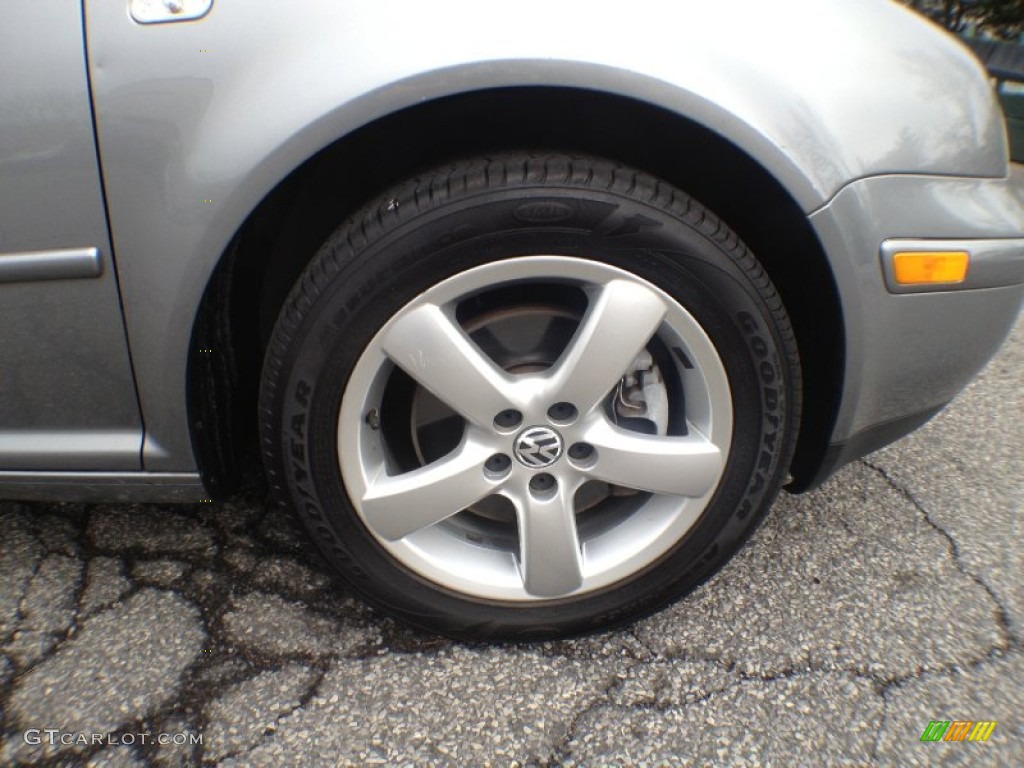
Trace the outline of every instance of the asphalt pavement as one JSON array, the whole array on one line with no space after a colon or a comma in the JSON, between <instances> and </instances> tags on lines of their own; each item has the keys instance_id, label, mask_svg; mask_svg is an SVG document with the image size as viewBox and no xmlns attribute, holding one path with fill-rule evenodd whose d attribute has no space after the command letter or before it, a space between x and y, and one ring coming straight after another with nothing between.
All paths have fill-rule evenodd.
<instances>
[{"instance_id":1,"label":"asphalt pavement","mask_svg":"<svg viewBox=\"0 0 1024 768\"><path fill-rule=\"evenodd\" d=\"M674 606L628 629L580 639L526 646L472 646L412 631L376 614L334 582L325 567L308 557L290 517L251 498L198 507L0 503L0 765L179 766L456 765L1002 765L1024 765L1024 321L982 376L942 414L915 435L847 467L821 489L801 497L783 495L749 545L710 582ZM996 721L988 742L921 742L922 732L933 721Z\"/></svg>"}]
</instances>

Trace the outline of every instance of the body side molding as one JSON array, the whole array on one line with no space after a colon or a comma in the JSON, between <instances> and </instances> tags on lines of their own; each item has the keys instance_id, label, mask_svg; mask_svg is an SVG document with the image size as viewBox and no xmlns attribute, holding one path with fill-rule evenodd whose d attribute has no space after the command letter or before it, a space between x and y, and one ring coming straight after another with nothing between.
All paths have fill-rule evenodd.
<instances>
[{"instance_id":1,"label":"body side molding","mask_svg":"<svg viewBox=\"0 0 1024 768\"><path fill-rule=\"evenodd\" d=\"M103 273L103 264L100 252L97 248L64 249L0 254L0 283L71 279L88 279L100 277Z\"/></svg>"}]
</instances>

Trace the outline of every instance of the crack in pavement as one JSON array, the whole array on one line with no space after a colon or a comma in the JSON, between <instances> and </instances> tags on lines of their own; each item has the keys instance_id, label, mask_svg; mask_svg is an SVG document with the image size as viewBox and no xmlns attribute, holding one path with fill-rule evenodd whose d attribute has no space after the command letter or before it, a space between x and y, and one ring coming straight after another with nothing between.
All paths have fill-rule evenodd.
<instances>
[{"instance_id":1,"label":"crack in pavement","mask_svg":"<svg viewBox=\"0 0 1024 768\"><path fill-rule=\"evenodd\" d=\"M882 717L873 745L872 754L873 759L877 759L885 729L889 716L892 693L901 689L910 683L952 676L965 672L981 670L988 665L1018 657L1024 657L1024 650L1016 644L1007 649L991 649L987 656L958 665L953 665L941 670L926 670L887 680L877 692L883 702Z\"/></svg>"},{"instance_id":2,"label":"crack in pavement","mask_svg":"<svg viewBox=\"0 0 1024 768\"><path fill-rule=\"evenodd\" d=\"M8 643L15 633L26 620L25 609L25 600L31 587L32 582L36 579L44 561L49 553L45 545L34 532L29 530L28 535L38 544L42 552L36 560L29 574L25 579L16 603L16 613L12 631L0 639L4 644Z\"/></svg>"},{"instance_id":3,"label":"crack in pavement","mask_svg":"<svg viewBox=\"0 0 1024 768\"><path fill-rule=\"evenodd\" d=\"M989 585L981 575L969 569L963 561L959 544L954 536L933 518L926 507L909 488L898 482L881 466L873 463L864 457L859 462L876 473L895 491L908 501L920 514L927 524L945 540L950 554L958 570L972 580L988 594L996 607L995 618L1005 642L1001 645L993 645L984 656L959 665L952 665L942 672L926 670L887 681L879 691L883 705L881 721L873 742L872 759L877 761L889 713L891 691L898 689L913 680L921 680L930 675L951 674L958 668L972 670L992 661L1012 656L1020 647L1020 639L1013 630L1007 607L993 587Z\"/></svg>"},{"instance_id":4,"label":"crack in pavement","mask_svg":"<svg viewBox=\"0 0 1024 768\"><path fill-rule=\"evenodd\" d=\"M862 458L859 462L878 474L892 489L903 497L918 511L929 526L945 539L955 565L960 572L972 580L989 595L996 607L996 615L998 626L1006 641L1004 650L1019 644L1020 640L1013 630L1008 611L1004 603L993 588L978 574L969 569L963 562L959 545L954 536L935 520L911 490L898 482L882 467Z\"/></svg>"},{"instance_id":5,"label":"crack in pavement","mask_svg":"<svg viewBox=\"0 0 1024 768\"><path fill-rule=\"evenodd\" d=\"M432 665L457 655L470 669L489 659L487 647L458 644L408 630L357 602L312 549L288 513L252 494L219 505L188 507L113 505L2 505L31 542L19 564L19 574L29 572L27 557L33 555L32 569L7 612L15 614L11 632L1 638L5 649L12 633L25 627L29 611L25 600L48 555L75 556L83 568L74 589L72 621L41 661L20 669L3 649L0 656L11 664L0 686L0 727L5 737L16 735L9 706L15 687L45 661L64 651L89 621L155 587L176 597L186 609L198 611L197 625L207 638L206 648L179 673L172 696L145 713L134 710L115 734L173 728L210 732L215 703L236 687L263 674L299 667L314 678L289 678L297 699L279 699L283 711L271 720L278 726L250 746L214 759L208 744L190 753L189 761L246 760L252 751L290 735L285 720L332 728L300 713L325 705L318 699L338 692L339 680L359 682L358 673L340 677L334 673L354 659L375 667L374 682L387 681L400 696L402 684L387 679L392 661L402 665L413 681L427 669L438 687L449 684ZM535 655L551 660L528 667L540 680L565 659L584 666L592 686L563 709L543 742L511 742L513 750L537 765L557 765L583 753L585 740L609 722L603 711L669 713L709 706L716 712L737 702L771 701L785 691L839 690L846 684L788 683L811 678L856 682L853 696L875 732L872 741L865 731L864 749L874 763L882 759L901 717L899 705L932 689L915 683L935 680L943 691L959 685L958 676L973 672L975 681L1017 668L1022 653L1020 632L990 570L971 567L973 548L939 522L915 492L875 459L861 459L863 477L877 477L863 503L885 503L876 493L883 485L908 503L906 521L922 519L942 540L918 528L928 556L941 566L941 580L928 588L953 587L973 601L972 624L984 625L985 631L921 657L931 625L915 613L909 626L896 612L883 627L911 628L910 654L883 665L876 650L851 656L849 647L835 650L809 631L808 650L796 642L780 652L754 635L749 646L716 647L701 633L685 653L660 653L661 639L634 626L598 637L532 646ZM331 621L338 636L328 647L294 655L239 638L224 623L239 598L254 594L244 621L272 623L287 611L257 610L261 594L284 605L302 608L300 615ZM99 557L115 557L128 588L112 603L85 610L90 562ZM855 580L830 584L822 574L833 556L837 570L855 549L840 547L818 559L816 568L793 580L798 587L813 575L818 595L841 601L859 586ZM861 522L839 510L832 528L816 523L821 536L861 536ZM783 600L777 607L813 628L813 612L829 602L806 600L802 612ZM82 765L99 750L46 756L36 765ZM883 527L875 525L874 563L906 554L899 547L877 554L886 543ZM451 742L427 741L421 755L452 762ZM876 581L868 584L885 597L893 569L860 569ZM478 674L470 690L487 706L501 702L502 691L489 692ZM135 754L143 765L160 765L164 756L155 745L135 746ZM780 628L768 607L755 627ZM453 727L463 711L458 709L434 722ZM530 692L530 679L509 682L512 690ZM219 727L236 722L229 711L221 711ZM920 598L920 581L900 593ZM672 633L684 624L668 622L654 626ZM971 466L954 455L950 459L966 474ZM839 632L860 624L840 622L831 626ZM510 646L510 659L531 649ZM829 503L839 491L833 488L820 498ZM324 691L328 674L335 674L332 691ZM137 520L154 538L134 530ZM855 487L844 497L856 506ZM159 530L166 518L172 534ZM312 649L308 638L295 647Z\"/></svg>"},{"instance_id":6,"label":"crack in pavement","mask_svg":"<svg viewBox=\"0 0 1024 768\"><path fill-rule=\"evenodd\" d=\"M610 704L613 693L624 684L626 679L625 675L612 672L608 682L594 697L591 701L574 713L567 724L565 733L559 741L551 747L547 757L539 759L538 764L542 766L554 766L561 765L571 754L570 745L574 738L581 721L590 712L605 704ZM637 661L633 667L642 665L646 662Z\"/></svg>"},{"instance_id":7,"label":"crack in pavement","mask_svg":"<svg viewBox=\"0 0 1024 768\"><path fill-rule=\"evenodd\" d=\"M327 674L326 669L317 670L314 679L302 694L298 698L297 704L284 711L275 715L272 728L266 729L259 739L254 743L243 749L225 753L215 759L216 764L242 757L267 744L276 738L278 725L284 720L300 710L305 708L316 695ZM212 704L214 699L207 703ZM247 679L254 679L254 676ZM284 667L277 671L282 671Z\"/></svg>"},{"instance_id":8,"label":"crack in pavement","mask_svg":"<svg viewBox=\"0 0 1024 768\"><path fill-rule=\"evenodd\" d=\"M1000 654L1015 644L1001 603L986 583L959 560L960 550L952 536L933 521L911 493L895 484L883 470L864 462L911 503L946 542L958 570L987 591L995 603L1004 641L991 647L983 657L882 679L855 668L827 668L811 664L790 667L764 676L740 670L740 660L727 661L712 655L687 655L669 658L662 657L632 627L624 633L642 653L626 645L618 649L633 660L627 674L649 665L694 662L712 664L737 678L723 687L682 702L651 705L642 703L622 704L612 700L627 678L613 673L597 694L574 713L562 737L545 756L537 755L540 765L553 765L571 758L571 746L588 714L604 706L625 710L671 710L699 706L740 686L767 685L817 674L833 677L851 677L872 681L883 701L883 712L874 747L876 755L887 712L889 691L911 680L969 669L1005 656ZM178 717L201 732L208 726L201 712L233 685L267 671L281 670L288 660L278 656L268 657L245 648L238 648L226 637L222 619L238 586L229 576L238 572L224 560L229 548L225 534L214 525L209 528L216 532L216 553L211 561L204 557L195 559L172 552L171 560L211 574L213 578L200 584L185 571L176 587L160 587L199 608L213 655L196 659L184 673L184 681L177 696L142 719L137 719L114 733L131 733ZM331 663L338 657L365 658L382 655L415 655L451 647L450 641L433 642L409 635L406 629L385 621L375 625L384 635L367 643L352 654L329 654L313 665L319 672L300 704L277 718L278 722L306 705L315 695ZM105 556L118 558L126 572L134 572L134 564L148 562L161 553L149 552L138 554L122 549L99 548L83 540L78 555L84 567L92 557ZM203 671L240 656L250 665L212 684L197 684ZM601 660L600 652L563 642L544 648L545 655ZM66 635L68 640L80 624L82 595L87 581L83 574L76 595L76 616ZM273 593L307 607L315 600L309 593L301 595L275 587ZM38 765L66 764L69 757L83 762L98 753L99 749L72 756L57 756ZM155 749L136 749L139 759L149 766L159 757ZM114 605L148 588L129 578L131 586ZM280 551L261 543L255 556L276 556ZM274 732L235 756L241 756L277 736ZM81 520L79 534L84 538L88 520ZM38 559L36 573L45 556ZM59 651L59 644L46 657ZM342 609L333 614L345 615Z\"/></svg>"}]
</instances>

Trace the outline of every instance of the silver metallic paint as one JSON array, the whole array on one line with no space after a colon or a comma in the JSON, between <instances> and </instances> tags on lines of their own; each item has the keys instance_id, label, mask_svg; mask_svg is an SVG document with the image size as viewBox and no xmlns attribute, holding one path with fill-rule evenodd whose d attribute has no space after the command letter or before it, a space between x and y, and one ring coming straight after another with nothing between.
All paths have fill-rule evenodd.
<instances>
[{"instance_id":1,"label":"silver metallic paint","mask_svg":"<svg viewBox=\"0 0 1024 768\"><path fill-rule=\"evenodd\" d=\"M125 308L147 430L144 464L148 470L192 470L194 464L185 414L185 365L195 308L213 268L245 217L280 180L319 150L355 129L396 110L447 95L495 87L542 84L593 89L634 97L697 120L744 149L776 177L806 211L819 207L853 178L899 172L998 177L1005 173L1006 149L1002 119L980 67L968 52L896 5L880 0L862 0L854 10L844 3L797 0L768 4L747 0L694 4L640 0L625 9L578 1L555 3L526 0L511 7L463 0L440 0L430 3L312 0L296 5L249 0L245 3L218 3L199 23L144 26L135 25L117 2L86 4L95 104Z\"/></svg>"},{"instance_id":2,"label":"silver metallic paint","mask_svg":"<svg viewBox=\"0 0 1024 768\"><path fill-rule=\"evenodd\" d=\"M879 245L888 238L912 238L923 233L938 239L1015 239L1024 234L1024 185L1014 178L999 181L919 176L885 176L857 181L843 189L830 203L809 217L832 263L846 324L846 365L841 404L831 443L843 442L869 427L945 404L984 366L1009 332L1024 299L1024 285L963 291L948 291L895 295L887 290L879 260Z\"/></svg>"},{"instance_id":3,"label":"silver metallic paint","mask_svg":"<svg viewBox=\"0 0 1024 768\"><path fill-rule=\"evenodd\" d=\"M4 499L32 501L107 502L171 502L192 503L210 499L197 473L102 472L98 471L78 472L12 472L0 471L0 487Z\"/></svg>"},{"instance_id":4,"label":"silver metallic paint","mask_svg":"<svg viewBox=\"0 0 1024 768\"><path fill-rule=\"evenodd\" d=\"M141 468L142 427L128 355L114 268L94 274L100 258L110 267L110 252L90 111L80 5L62 0L34 0L6 5L0 29L0 255L0 294L0 424L4 446L0 453L0 470L23 467L44 468L77 467L136 470ZM66 436L56 451L50 434ZM32 282L5 283L3 278L36 279ZM88 279L65 280L52 278L92 276ZM68 248L81 249L78 256L65 252ZM117 441L104 440L110 433L119 435Z\"/></svg>"},{"instance_id":5,"label":"silver metallic paint","mask_svg":"<svg viewBox=\"0 0 1024 768\"><path fill-rule=\"evenodd\" d=\"M18 253L0 253L0 283L52 280L85 279L100 277L103 273L103 261L97 248L75 248Z\"/></svg>"},{"instance_id":6,"label":"silver metallic paint","mask_svg":"<svg viewBox=\"0 0 1024 768\"><path fill-rule=\"evenodd\" d=\"M105 430L95 429L86 431L26 430L0 431L0 466L5 470L57 470L70 471L127 469L137 466L139 451L139 434L137 430ZM132 461L126 461L125 457L131 457Z\"/></svg>"},{"instance_id":7,"label":"silver metallic paint","mask_svg":"<svg viewBox=\"0 0 1024 768\"><path fill-rule=\"evenodd\" d=\"M119 276L147 431L143 453L147 470L179 470L197 484L185 410L185 365L196 306L213 268L245 217L274 185L321 148L384 115L437 97L502 86L553 85L599 90L640 99L700 122L744 150L775 176L811 217L835 274L846 322L848 363L836 442L877 421L947 399L982 365L1017 312L1021 288L896 297L886 291L878 262L879 243L888 238L1018 238L1024 235L1021 186L1006 180L1006 142L1000 115L978 64L959 46L891 2L796 0L768 4L747 0L694 4L639 0L628 7L526 0L513 7L456 0L417 4L404 0L217 3L201 21L143 26L132 21L126 0L86 3L92 79L117 262L96 279L0 285L0 361L0 410L0 427L38 453L29 433L139 436L107 469L139 469L142 432L117 296ZM33 0L5 10L0 48L0 253L95 247L105 261L111 257L91 131L79 6L56 0ZM5 495L58 482L63 492L97 474L0 473ZM166 475L128 472L129 484ZM80 488L102 494L104 480Z\"/></svg>"}]
</instances>

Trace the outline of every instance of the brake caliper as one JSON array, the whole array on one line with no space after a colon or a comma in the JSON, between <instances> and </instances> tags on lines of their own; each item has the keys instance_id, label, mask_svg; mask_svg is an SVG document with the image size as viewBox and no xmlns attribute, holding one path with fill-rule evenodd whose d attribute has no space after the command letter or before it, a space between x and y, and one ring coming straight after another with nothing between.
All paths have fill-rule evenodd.
<instances>
[{"instance_id":1,"label":"brake caliper","mask_svg":"<svg viewBox=\"0 0 1024 768\"><path fill-rule=\"evenodd\" d=\"M660 371L649 351L644 350L637 356L630 369L620 380L611 397L610 409L613 422L626 429L651 434L663 435L667 434L669 416L667 391Z\"/></svg>"}]
</instances>

